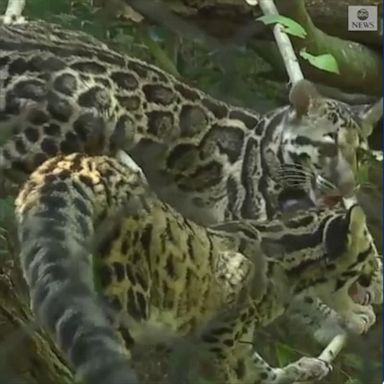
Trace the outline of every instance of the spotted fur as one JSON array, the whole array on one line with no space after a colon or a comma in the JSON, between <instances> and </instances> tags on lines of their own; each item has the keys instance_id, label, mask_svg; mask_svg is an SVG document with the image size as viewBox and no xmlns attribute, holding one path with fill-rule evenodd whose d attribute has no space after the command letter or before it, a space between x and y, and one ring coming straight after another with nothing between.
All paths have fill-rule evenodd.
<instances>
[{"instance_id":1,"label":"spotted fur","mask_svg":"<svg viewBox=\"0 0 384 384\"><path fill-rule=\"evenodd\" d=\"M112 50L99 41L84 33L68 30L40 21L31 21L25 24L0 25L0 71L2 75L2 99L0 105L0 134L8 139L0 146L0 169L7 177L19 182L45 160L60 153L115 154L118 149L126 150L144 171L149 181L160 197L188 217L202 224L207 224L242 218L263 219L274 215L278 207L278 196L283 188L302 188L314 199L325 194L349 195L355 187L354 175L357 149L367 147L367 137L377 116L366 111L363 118L345 104L334 100L322 98L308 81L303 81L293 86L290 96L291 105L277 109L265 115L225 104L186 84L154 66Z\"/></svg>"},{"instance_id":2,"label":"spotted fur","mask_svg":"<svg viewBox=\"0 0 384 384\"><path fill-rule=\"evenodd\" d=\"M305 357L282 368L273 368L258 355L251 345L254 329L267 324L282 314L292 300L309 292L327 300L343 315L353 316L357 306L348 294L349 287L363 275L373 276L377 256L366 227L364 212L356 205L346 212L315 209L287 219L263 222L249 220L230 222L207 228L190 221L158 198L151 190L142 174L122 161L105 156L88 157L82 153L49 159L31 175L16 201L22 268L30 289L32 306L40 322L52 332L81 379L90 384L126 384L136 382L128 364L130 351L136 343L159 340L174 345L177 338L184 336L198 348L199 354L192 360L199 362L199 355L208 360L212 382L278 384L320 379L328 373L329 367L318 359Z\"/></svg>"}]
</instances>

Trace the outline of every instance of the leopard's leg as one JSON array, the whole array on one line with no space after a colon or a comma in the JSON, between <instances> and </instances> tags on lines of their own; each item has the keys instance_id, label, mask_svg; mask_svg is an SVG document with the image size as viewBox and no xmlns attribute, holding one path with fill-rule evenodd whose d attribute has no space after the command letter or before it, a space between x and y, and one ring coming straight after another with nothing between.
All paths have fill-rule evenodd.
<instances>
[{"instance_id":1,"label":"leopard's leg","mask_svg":"<svg viewBox=\"0 0 384 384\"><path fill-rule=\"evenodd\" d=\"M350 332L354 334L361 334L367 331L375 322L375 314L371 305L362 305L355 303L350 299L346 299L348 306L344 303L340 310L336 310L330 307L316 296L312 295L303 295L305 296L295 298L292 302L287 312L287 316L296 323L300 324L306 328L320 344L325 345L329 343L338 335L344 335ZM337 302L334 307L337 307Z\"/></svg>"},{"instance_id":2,"label":"leopard's leg","mask_svg":"<svg viewBox=\"0 0 384 384\"><path fill-rule=\"evenodd\" d=\"M249 308L239 312L230 319L226 319L225 325L222 320L209 328L208 332L203 332L202 339L207 349L213 354L215 360L216 370L222 374L216 382L232 384L284 384L305 382L309 380L319 380L326 376L331 370L329 364L317 358L304 357L284 367L280 368L270 366L254 349L252 342L254 327L258 325L255 319L255 313Z\"/></svg>"},{"instance_id":3,"label":"leopard's leg","mask_svg":"<svg viewBox=\"0 0 384 384\"><path fill-rule=\"evenodd\" d=\"M252 354L252 360L253 370L258 370L252 374L250 382L259 384L282 384L305 383L308 381L317 381L322 379L328 375L331 370L331 366L326 362L321 359L312 357L303 357L296 361L281 368L271 367L255 350Z\"/></svg>"},{"instance_id":4,"label":"leopard's leg","mask_svg":"<svg viewBox=\"0 0 384 384\"><path fill-rule=\"evenodd\" d=\"M347 329L358 335L366 333L376 322L376 316L374 311L372 305L363 305L349 300L349 305L339 311L337 311L341 317Z\"/></svg>"},{"instance_id":5,"label":"leopard's leg","mask_svg":"<svg viewBox=\"0 0 384 384\"><path fill-rule=\"evenodd\" d=\"M297 326L302 327L307 331L308 335L312 335L317 342L324 346L331 342L334 337L341 334L346 334L348 330L345 325L342 318L339 314L324 303L317 297L309 294L308 294L301 297L296 297L292 302L286 313L289 320Z\"/></svg>"}]
</instances>

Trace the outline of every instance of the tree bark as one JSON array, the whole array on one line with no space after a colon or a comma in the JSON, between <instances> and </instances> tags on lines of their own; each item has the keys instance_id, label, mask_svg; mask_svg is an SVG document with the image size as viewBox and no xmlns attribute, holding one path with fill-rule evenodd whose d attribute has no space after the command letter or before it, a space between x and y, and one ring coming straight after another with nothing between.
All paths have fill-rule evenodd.
<instances>
[{"instance_id":1,"label":"tree bark","mask_svg":"<svg viewBox=\"0 0 384 384\"><path fill-rule=\"evenodd\" d=\"M382 77L382 57L376 50L381 50L381 31L369 33L365 32L353 33L347 31L347 25L348 5L378 5L378 0L351 0L347 1L331 0L327 1L327 7L323 7L325 3L319 0L306 1L301 0L277 0L276 4L281 14L292 18L301 23L308 33L306 39L292 38L296 51L306 47L308 52L315 55L329 53L335 57L340 67L340 76L317 69L304 60L299 58L304 74L308 79L330 86L339 88L347 92L357 92L380 97L382 93L381 81ZM269 28L255 22L255 18L261 14L259 8L247 5L245 1L233 0L164 0L160 1L144 0L116 0L119 4L119 14L132 15L132 9L144 16L143 20L149 20L163 25L187 37L201 37L201 31L207 34L207 39L214 38L222 43L239 44L246 41L253 46L261 45L258 52L264 49L273 50L272 45L265 46L265 40L274 41ZM272 65L281 69L281 58L272 52L267 52L263 57L269 59ZM333 26L330 31L323 31L315 26L317 17L322 21L321 25L325 28ZM107 0L99 0L98 4L110 10ZM184 24L175 19L175 14L191 24ZM353 39L370 44L374 49L369 48ZM329 23L324 22L329 18ZM306 4L309 10L307 13Z\"/></svg>"}]
</instances>

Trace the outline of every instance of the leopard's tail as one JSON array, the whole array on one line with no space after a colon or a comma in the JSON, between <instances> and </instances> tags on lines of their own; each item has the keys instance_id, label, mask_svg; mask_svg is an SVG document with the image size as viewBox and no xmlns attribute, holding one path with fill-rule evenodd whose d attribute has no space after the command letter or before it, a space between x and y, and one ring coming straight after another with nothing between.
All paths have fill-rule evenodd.
<instances>
[{"instance_id":1,"label":"leopard's tail","mask_svg":"<svg viewBox=\"0 0 384 384\"><path fill-rule=\"evenodd\" d=\"M22 269L30 290L31 304L38 321L54 335L56 341L68 358L79 379L88 384L130 384L137 383L135 375L129 367L129 354L123 345L97 297L93 275L93 263L90 245L94 235L95 224L104 217L120 209L127 200L131 198L140 187L140 175L117 160L101 156L89 157L79 153L67 156L61 156L48 160L33 173L25 184L16 201L16 211L21 251L20 255Z\"/></svg>"}]
</instances>

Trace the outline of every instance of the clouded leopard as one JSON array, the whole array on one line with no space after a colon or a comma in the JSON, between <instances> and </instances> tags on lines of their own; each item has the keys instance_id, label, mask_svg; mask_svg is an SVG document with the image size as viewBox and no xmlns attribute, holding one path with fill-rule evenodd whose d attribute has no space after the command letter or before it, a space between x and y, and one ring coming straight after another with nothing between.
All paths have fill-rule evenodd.
<instances>
[{"instance_id":1,"label":"clouded leopard","mask_svg":"<svg viewBox=\"0 0 384 384\"><path fill-rule=\"evenodd\" d=\"M349 321L347 325L354 332L364 318L368 329L375 319L372 307L352 300L349 293L353 284L366 285L373 302L381 302L381 276L378 256L366 226L364 213L357 204L348 210L313 209L296 215L265 222L246 220L223 223L207 228L187 219L156 196L138 167L122 158L116 159L106 156L89 156L77 153L48 160L31 175L17 198L16 205L22 268L30 289L33 309L41 323L51 331L81 379L90 384L131 384L137 382L129 366L129 351L138 343L156 340L173 344L179 337L187 336L197 348L193 361L202 356L209 361L210 372L203 371L215 383L240 383L281 384L320 379L329 372L329 366L319 359L305 357L282 368L271 367L254 349L251 343L254 329L267 324L284 313L290 302L308 293L317 295L317 304L326 320Z\"/></svg>"},{"instance_id":2,"label":"clouded leopard","mask_svg":"<svg viewBox=\"0 0 384 384\"><path fill-rule=\"evenodd\" d=\"M290 93L291 105L276 109L265 115L223 103L184 83L154 66L117 52L87 34L68 30L40 21L30 21L24 24L0 25L0 71L2 75L2 100L0 114L0 134L7 138L0 146L0 170L8 177L19 182L45 160L60 153L68 154L74 152L114 155L118 149L126 150L143 170L152 186L161 198L172 205L187 217L201 224L209 224L240 218L271 218L279 207L278 195L283 188L297 187L305 190L313 200L324 195L350 195L355 188L354 173L359 163L360 151L367 148L367 139L375 122L379 119L381 103L359 115L346 104L321 97L312 84L304 80L294 85Z\"/></svg>"}]
</instances>

